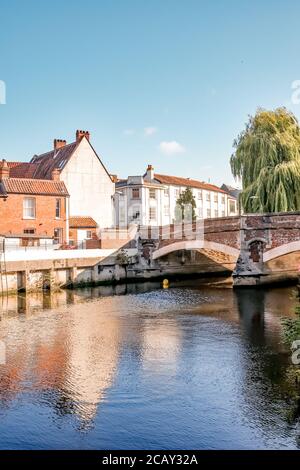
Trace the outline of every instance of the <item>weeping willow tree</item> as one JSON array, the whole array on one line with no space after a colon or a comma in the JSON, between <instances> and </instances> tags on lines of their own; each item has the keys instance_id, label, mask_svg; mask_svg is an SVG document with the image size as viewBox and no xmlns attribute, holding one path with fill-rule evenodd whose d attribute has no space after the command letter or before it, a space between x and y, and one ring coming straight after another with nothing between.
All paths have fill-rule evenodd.
<instances>
[{"instance_id":1,"label":"weeping willow tree","mask_svg":"<svg viewBox=\"0 0 300 470\"><path fill-rule=\"evenodd\" d=\"M268 111L259 109L254 117L250 117L245 129L234 142L235 151L231 157L231 167L234 177L241 180L243 189L240 195L240 204L243 210L248 213L259 212L280 212L300 210L300 128L296 117L284 108L279 108L274 111Z\"/></svg>"}]
</instances>

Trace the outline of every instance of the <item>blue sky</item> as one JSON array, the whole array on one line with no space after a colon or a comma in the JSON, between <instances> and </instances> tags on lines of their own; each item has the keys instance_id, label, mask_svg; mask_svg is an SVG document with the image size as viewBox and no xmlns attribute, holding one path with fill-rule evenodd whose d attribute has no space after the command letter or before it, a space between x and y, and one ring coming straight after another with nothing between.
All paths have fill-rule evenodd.
<instances>
[{"instance_id":1,"label":"blue sky","mask_svg":"<svg viewBox=\"0 0 300 470\"><path fill-rule=\"evenodd\" d=\"M50 150L54 138L64 138L73 142L76 128L90 130L92 142L110 172L123 176L142 173L148 163L152 163L157 172L209 180L217 184L232 181L229 163L233 140L243 128L248 115L254 113L258 106L269 108L285 105L300 118L300 105L291 104L292 82L300 79L300 2L296 0L238 0L84 0L44 1L0 0L0 79L6 83L6 105L0 105L0 157L10 160L28 160L34 154Z\"/></svg>"}]
</instances>

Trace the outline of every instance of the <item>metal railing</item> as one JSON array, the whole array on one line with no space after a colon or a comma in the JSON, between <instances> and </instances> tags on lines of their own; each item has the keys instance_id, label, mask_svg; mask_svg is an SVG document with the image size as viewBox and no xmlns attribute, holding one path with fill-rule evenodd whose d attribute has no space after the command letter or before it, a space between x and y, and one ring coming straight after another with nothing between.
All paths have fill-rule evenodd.
<instances>
[{"instance_id":1,"label":"metal railing","mask_svg":"<svg viewBox=\"0 0 300 470\"><path fill-rule=\"evenodd\" d=\"M49 244L33 245L23 246L19 244L15 243L16 244L11 244L6 242L5 245L5 250L6 252L17 251L26 251L52 251L58 249L59 249L60 245L56 244Z\"/></svg>"}]
</instances>

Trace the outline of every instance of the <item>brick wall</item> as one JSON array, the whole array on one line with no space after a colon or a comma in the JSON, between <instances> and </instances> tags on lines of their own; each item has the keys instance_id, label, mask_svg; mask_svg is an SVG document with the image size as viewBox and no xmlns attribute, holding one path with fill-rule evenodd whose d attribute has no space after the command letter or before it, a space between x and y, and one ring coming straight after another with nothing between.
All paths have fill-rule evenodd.
<instances>
[{"instance_id":1,"label":"brick wall","mask_svg":"<svg viewBox=\"0 0 300 470\"><path fill-rule=\"evenodd\" d=\"M75 245L78 243L78 230L77 228L70 228L69 231L69 239L72 240ZM95 228L81 228L80 230L90 231L92 235L92 240L90 241L94 241L98 242L97 229ZM94 245L98 247L99 243L97 244Z\"/></svg>"},{"instance_id":2,"label":"brick wall","mask_svg":"<svg viewBox=\"0 0 300 470\"><path fill-rule=\"evenodd\" d=\"M66 232L66 200L64 197L48 196L39 195L35 196L14 194L9 194L6 200L2 198L0 200L0 234L8 235L23 234L25 229L35 229L35 235L42 237L53 237L55 228L63 229L63 237L65 240ZM25 197L31 197L36 199L36 219L25 219L23 216L23 201ZM61 215L60 219L56 219L56 199L61 199ZM30 235L24 235L24 237L28 236L30 239Z\"/></svg>"},{"instance_id":3,"label":"brick wall","mask_svg":"<svg viewBox=\"0 0 300 470\"><path fill-rule=\"evenodd\" d=\"M245 242L256 239L265 239L266 243L264 247L264 252L291 242L300 240L300 213L280 213L278 214L274 214L257 216L251 215L243 217L242 224L244 230Z\"/></svg>"},{"instance_id":4,"label":"brick wall","mask_svg":"<svg viewBox=\"0 0 300 470\"><path fill-rule=\"evenodd\" d=\"M240 248L240 217L230 217L226 218L222 218L204 219L204 237L206 241L208 241L226 245L238 249ZM186 239L196 240L203 235L198 223L198 227L195 223L190 226L171 225L164 227L158 227L156 231L159 236L159 247L167 246L172 243ZM152 239L151 230L155 231L153 227L143 227L143 238Z\"/></svg>"},{"instance_id":5,"label":"brick wall","mask_svg":"<svg viewBox=\"0 0 300 470\"><path fill-rule=\"evenodd\" d=\"M265 240L264 247L264 252L277 247L291 242L300 240L300 213L279 213L277 214L247 215L240 217L234 217L205 219L204 224L204 237L206 241L218 243L239 249L241 248L241 229L244 243L248 243L254 240ZM177 236L180 230L172 225L169 225L169 237L162 237L162 227L159 227L157 231L160 239L159 244L159 248L183 239ZM193 229L190 233L190 239L197 239L196 224L193 224ZM147 227L143 227L144 238L147 238ZM148 238L151 239L151 227L148 227ZM161 238L167 238L162 240Z\"/></svg>"}]
</instances>

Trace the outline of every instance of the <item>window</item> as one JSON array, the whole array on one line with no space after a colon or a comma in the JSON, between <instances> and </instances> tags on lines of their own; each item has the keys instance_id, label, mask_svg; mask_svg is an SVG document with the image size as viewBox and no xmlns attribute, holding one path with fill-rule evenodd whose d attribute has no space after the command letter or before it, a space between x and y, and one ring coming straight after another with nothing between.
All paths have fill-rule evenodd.
<instances>
[{"instance_id":1,"label":"window","mask_svg":"<svg viewBox=\"0 0 300 470\"><path fill-rule=\"evenodd\" d=\"M54 244L60 244L62 243L63 235L63 229L59 228L55 228L54 231Z\"/></svg>"},{"instance_id":2,"label":"window","mask_svg":"<svg viewBox=\"0 0 300 470\"><path fill-rule=\"evenodd\" d=\"M28 237L25 238L25 237L20 240L20 246L39 246L40 244L40 243L39 239L36 239Z\"/></svg>"},{"instance_id":3,"label":"window","mask_svg":"<svg viewBox=\"0 0 300 470\"><path fill-rule=\"evenodd\" d=\"M124 206L120 206L119 209L119 222L121 223L125 223L125 208Z\"/></svg>"},{"instance_id":4,"label":"window","mask_svg":"<svg viewBox=\"0 0 300 470\"><path fill-rule=\"evenodd\" d=\"M151 188L150 190L149 188L149 195L150 199L156 199L156 190Z\"/></svg>"},{"instance_id":5,"label":"window","mask_svg":"<svg viewBox=\"0 0 300 470\"><path fill-rule=\"evenodd\" d=\"M211 201L211 196L209 192L207 192L206 195L206 201Z\"/></svg>"},{"instance_id":6,"label":"window","mask_svg":"<svg viewBox=\"0 0 300 470\"><path fill-rule=\"evenodd\" d=\"M176 188L175 190L175 194L176 200L180 195L180 189Z\"/></svg>"},{"instance_id":7,"label":"window","mask_svg":"<svg viewBox=\"0 0 300 470\"><path fill-rule=\"evenodd\" d=\"M225 217L225 211L222 211L222 217Z\"/></svg>"},{"instance_id":8,"label":"window","mask_svg":"<svg viewBox=\"0 0 300 470\"><path fill-rule=\"evenodd\" d=\"M203 211L202 207L199 207L198 210L198 214L199 218L203 218Z\"/></svg>"},{"instance_id":9,"label":"window","mask_svg":"<svg viewBox=\"0 0 300 470\"><path fill-rule=\"evenodd\" d=\"M207 218L211 218L211 210L209 209L207 209Z\"/></svg>"},{"instance_id":10,"label":"window","mask_svg":"<svg viewBox=\"0 0 300 470\"><path fill-rule=\"evenodd\" d=\"M169 216L169 206L164 206L164 214L165 216Z\"/></svg>"},{"instance_id":11,"label":"window","mask_svg":"<svg viewBox=\"0 0 300 470\"><path fill-rule=\"evenodd\" d=\"M214 217L218 217L219 216L218 211L219 210L215 210L214 213Z\"/></svg>"},{"instance_id":12,"label":"window","mask_svg":"<svg viewBox=\"0 0 300 470\"><path fill-rule=\"evenodd\" d=\"M218 194L214 194L214 202L217 203L218 203Z\"/></svg>"},{"instance_id":13,"label":"window","mask_svg":"<svg viewBox=\"0 0 300 470\"><path fill-rule=\"evenodd\" d=\"M129 208L129 222L134 221L139 221L140 217L141 211L142 206L139 204L137 203L135 204Z\"/></svg>"},{"instance_id":14,"label":"window","mask_svg":"<svg viewBox=\"0 0 300 470\"><path fill-rule=\"evenodd\" d=\"M36 202L35 198L29 198L25 197L23 201L23 218L28 219L35 219L36 215Z\"/></svg>"},{"instance_id":15,"label":"window","mask_svg":"<svg viewBox=\"0 0 300 470\"><path fill-rule=\"evenodd\" d=\"M23 232L25 234L35 234L35 230L34 228L30 228L28 229L24 229Z\"/></svg>"},{"instance_id":16,"label":"window","mask_svg":"<svg viewBox=\"0 0 300 470\"><path fill-rule=\"evenodd\" d=\"M170 189L166 188L164 190L164 194L167 198L169 195L169 190Z\"/></svg>"},{"instance_id":17,"label":"window","mask_svg":"<svg viewBox=\"0 0 300 470\"><path fill-rule=\"evenodd\" d=\"M55 215L58 220L61 216L61 199L56 199L56 210L55 214L57 215Z\"/></svg>"},{"instance_id":18,"label":"window","mask_svg":"<svg viewBox=\"0 0 300 470\"><path fill-rule=\"evenodd\" d=\"M198 200L202 200L202 191L198 191Z\"/></svg>"},{"instance_id":19,"label":"window","mask_svg":"<svg viewBox=\"0 0 300 470\"><path fill-rule=\"evenodd\" d=\"M139 188L133 188L132 191L132 198L135 199L140 199L140 192Z\"/></svg>"},{"instance_id":20,"label":"window","mask_svg":"<svg viewBox=\"0 0 300 470\"><path fill-rule=\"evenodd\" d=\"M91 239L92 237L92 230L91 232L90 230L86 232L86 239Z\"/></svg>"},{"instance_id":21,"label":"window","mask_svg":"<svg viewBox=\"0 0 300 470\"><path fill-rule=\"evenodd\" d=\"M225 204L225 196L222 196L222 200L221 198L222 204Z\"/></svg>"},{"instance_id":22,"label":"window","mask_svg":"<svg viewBox=\"0 0 300 470\"><path fill-rule=\"evenodd\" d=\"M149 210L149 219L152 220L156 220L156 207L150 207Z\"/></svg>"},{"instance_id":23,"label":"window","mask_svg":"<svg viewBox=\"0 0 300 470\"><path fill-rule=\"evenodd\" d=\"M236 211L236 205L235 201L231 200L229 202L229 212L231 213L235 213Z\"/></svg>"}]
</instances>

